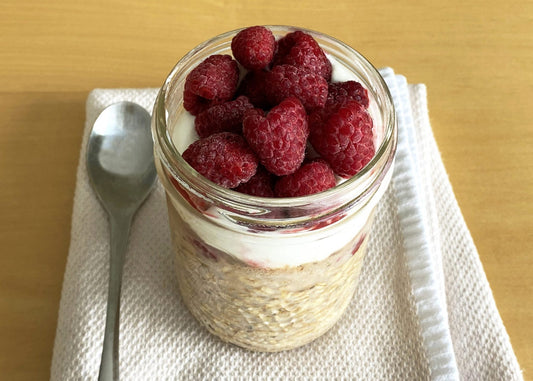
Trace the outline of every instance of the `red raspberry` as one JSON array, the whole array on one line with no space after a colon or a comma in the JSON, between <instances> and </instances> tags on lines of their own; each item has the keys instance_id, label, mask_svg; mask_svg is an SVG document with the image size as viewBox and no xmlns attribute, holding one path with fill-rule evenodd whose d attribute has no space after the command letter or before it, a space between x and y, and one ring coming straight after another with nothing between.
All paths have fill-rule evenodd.
<instances>
[{"instance_id":1,"label":"red raspberry","mask_svg":"<svg viewBox=\"0 0 533 381\"><path fill-rule=\"evenodd\" d=\"M196 115L212 106L221 103L214 100L208 100L197 95L190 91L184 90L183 95L183 100L184 108L188 111L193 115Z\"/></svg>"},{"instance_id":2,"label":"red raspberry","mask_svg":"<svg viewBox=\"0 0 533 381\"><path fill-rule=\"evenodd\" d=\"M197 115L195 119L195 128L198 134L201 138L206 137L214 133L226 131L240 134L242 131L242 122L246 110L254 108L246 96L241 96L236 99L225 103L213 106Z\"/></svg>"},{"instance_id":3,"label":"red raspberry","mask_svg":"<svg viewBox=\"0 0 533 381\"><path fill-rule=\"evenodd\" d=\"M359 102L351 100L345 103L332 113L314 112L309 118L310 135L309 139L314 148L330 165L336 174L346 178L351 177L363 168L371 159L375 152L373 142L372 119L365 108Z\"/></svg>"},{"instance_id":4,"label":"red raspberry","mask_svg":"<svg viewBox=\"0 0 533 381\"><path fill-rule=\"evenodd\" d=\"M328 89L328 96L325 107L328 108L334 105L338 105L346 102L349 100L354 100L358 102L364 106L364 107L368 108L369 104L368 92L360 83L352 80L344 82L330 83Z\"/></svg>"},{"instance_id":5,"label":"red raspberry","mask_svg":"<svg viewBox=\"0 0 533 381\"><path fill-rule=\"evenodd\" d=\"M230 55L212 55L207 58L189 73L186 79L184 90L184 108L192 114L196 115L202 111L213 105L222 103L232 98L237 87L239 76L239 69L236 61L232 59Z\"/></svg>"},{"instance_id":6,"label":"red raspberry","mask_svg":"<svg viewBox=\"0 0 533 381\"><path fill-rule=\"evenodd\" d=\"M262 71L249 71L244 77L241 82L237 91L237 94L247 96L250 101L255 107L264 109L269 108L269 104L266 98L265 91L266 93L266 84L265 79L268 72Z\"/></svg>"},{"instance_id":7,"label":"red raspberry","mask_svg":"<svg viewBox=\"0 0 533 381\"><path fill-rule=\"evenodd\" d=\"M257 158L244 139L239 135L228 132L220 132L194 142L183 152L182 156L191 166L201 174L210 180L226 188L232 188L236 187L241 183L248 181L256 172L258 163Z\"/></svg>"},{"instance_id":8,"label":"red raspberry","mask_svg":"<svg viewBox=\"0 0 533 381\"><path fill-rule=\"evenodd\" d=\"M286 99L270 111L265 118L263 110L255 109L247 111L243 123L243 133L246 139L259 158L260 161L268 171L278 176L290 174L298 169L304 158L308 131L307 116L304 108L297 98L292 97Z\"/></svg>"},{"instance_id":9,"label":"red raspberry","mask_svg":"<svg viewBox=\"0 0 533 381\"><path fill-rule=\"evenodd\" d=\"M335 186L336 182L334 173L330 166L323 160L317 159L317 160L309 162L303 165L295 172L279 179L275 185L275 194L279 197L293 197L309 195L326 190Z\"/></svg>"},{"instance_id":10,"label":"red raspberry","mask_svg":"<svg viewBox=\"0 0 533 381\"><path fill-rule=\"evenodd\" d=\"M257 70L265 68L272 60L276 46L275 38L270 30L262 26L254 26L242 30L233 37L231 45L232 52L236 60L244 67L249 70Z\"/></svg>"},{"instance_id":11,"label":"red raspberry","mask_svg":"<svg viewBox=\"0 0 533 381\"><path fill-rule=\"evenodd\" d=\"M266 92L267 100L272 104L277 104L289 97L296 97L301 101L307 111L311 111L317 108L324 106L327 98L328 90L328 83L324 78L317 74L315 74L291 65L280 65L274 67L266 76Z\"/></svg>"},{"instance_id":12,"label":"red raspberry","mask_svg":"<svg viewBox=\"0 0 533 381\"><path fill-rule=\"evenodd\" d=\"M239 192L251 195L263 197L274 197L274 176L270 173L263 168L265 167L259 166L256 173L249 181L238 186L235 190Z\"/></svg>"},{"instance_id":13,"label":"red raspberry","mask_svg":"<svg viewBox=\"0 0 533 381\"><path fill-rule=\"evenodd\" d=\"M331 81L332 65L319 45L312 36L301 31L296 31L286 35L278 41L277 51L273 60L273 65L287 64L306 69L323 77L328 81Z\"/></svg>"}]
</instances>

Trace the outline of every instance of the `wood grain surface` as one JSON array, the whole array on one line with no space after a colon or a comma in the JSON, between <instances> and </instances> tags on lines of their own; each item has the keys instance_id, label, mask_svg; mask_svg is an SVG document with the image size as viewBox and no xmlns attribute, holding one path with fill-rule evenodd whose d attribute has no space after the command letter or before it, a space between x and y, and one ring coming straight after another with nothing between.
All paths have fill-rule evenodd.
<instances>
[{"instance_id":1,"label":"wood grain surface","mask_svg":"<svg viewBox=\"0 0 533 381\"><path fill-rule=\"evenodd\" d=\"M143 1L139 0L89 1L39 1L3 0L0 5L0 240L0 378L7 380L48 380L62 281L68 250L74 186L83 126L86 95L92 88L139 87L158 87L179 57L199 43L221 32L253 24L287 24L310 28L339 38L363 53L377 67L390 66L407 77L409 82L427 84L430 117L434 133L462 212L476 244L500 312L526 379L533 380L533 103L533 3L529 1L352 1L347 0L292 2L286 0L256 1Z\"/></svg>"}]
</instances>

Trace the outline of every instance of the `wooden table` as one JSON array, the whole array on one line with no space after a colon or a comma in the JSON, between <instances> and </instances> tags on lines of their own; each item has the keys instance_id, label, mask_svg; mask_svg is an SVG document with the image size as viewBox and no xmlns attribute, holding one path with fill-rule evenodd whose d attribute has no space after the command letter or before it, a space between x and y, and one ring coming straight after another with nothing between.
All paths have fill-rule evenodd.
<instances>
[{"instance_id":1,"label":"wooden table","mask_svg":"<svg viewBox=\"0 0 533 381\"><path fill-rule=\"evenodd\" d=\"M366 55L377 67L390 66L413 82L427 84L431 123L450 179L485 268L497 304L526 378L533 380L533 237L533 102L533 2L468 2L455 0L422 7L418 1L355 2L347 0L296 2L283 0L261 1L119 1L4 0L0 8L0 225L1 254L0 261L0 373L5 380L40 380L48 378L64 269L68 251L73 194L84 119L84 103L89 90L98 87L158 87L176 61L198 43L221 32L252 24L290 24L319 30L343 40Z\"/></svg>"}]
</instances>

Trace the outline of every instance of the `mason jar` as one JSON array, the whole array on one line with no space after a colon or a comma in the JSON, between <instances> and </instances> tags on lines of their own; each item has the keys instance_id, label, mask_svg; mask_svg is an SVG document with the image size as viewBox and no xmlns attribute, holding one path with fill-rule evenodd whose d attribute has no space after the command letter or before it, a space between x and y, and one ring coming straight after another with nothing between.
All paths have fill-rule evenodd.
<instances>
[{"instance_id":1,"label":"mason jar","mask_svg":"<svg viewBox=\"0 0 533 381\"><path fill-rule=\"evenodd\" d=\"M360 172L330 189L313 195L287 198L267 198L247 195L217 185L196 172L181 156L186 143L182 133L176 134L176 127L192 129L193 117L183 108L183 90L187 74L209 56L215 54L231 54L231 40L240 30L224 33L201 44L188 53L176 64L160 90L154 107L152 125L156 163L159 179L166 191L170 227L175 257L175 269L182 299L194 317L213 334L226 341L254 351L278 351L291 349L308 343L328 331L340 318L352 299L354 293L372 229L373 214L390 181L396 145L396 118L390 94L380 74L363 56L342 42L318 32L286 26L268 26L277 39L294 30L301 30L313 36L321 46L334 66L333 80L353 78L367 89L370 102L369 111L373 119L375 155Z\"/></svg>"}]
</instances>

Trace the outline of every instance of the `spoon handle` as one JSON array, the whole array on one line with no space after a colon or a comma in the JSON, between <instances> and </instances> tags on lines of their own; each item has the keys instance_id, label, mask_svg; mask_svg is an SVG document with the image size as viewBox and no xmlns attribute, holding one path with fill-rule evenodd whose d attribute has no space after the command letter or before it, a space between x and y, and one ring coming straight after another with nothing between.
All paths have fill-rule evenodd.
<instances>
[{"instance_id":1,"label":"spoon handle","mask_svg":"<svg viewBox=\"0 0 533 381\"><path fill-rule=\"evenodd\" d=\"M122 277L125 253L127 246L132 217L131 215L113 213L110 217L110 258L108 298L105 327L104 341L98 380L101 381L118 381L118 351L119 329L119 321L120 301Z\"/></svg>"}]
</instances>

